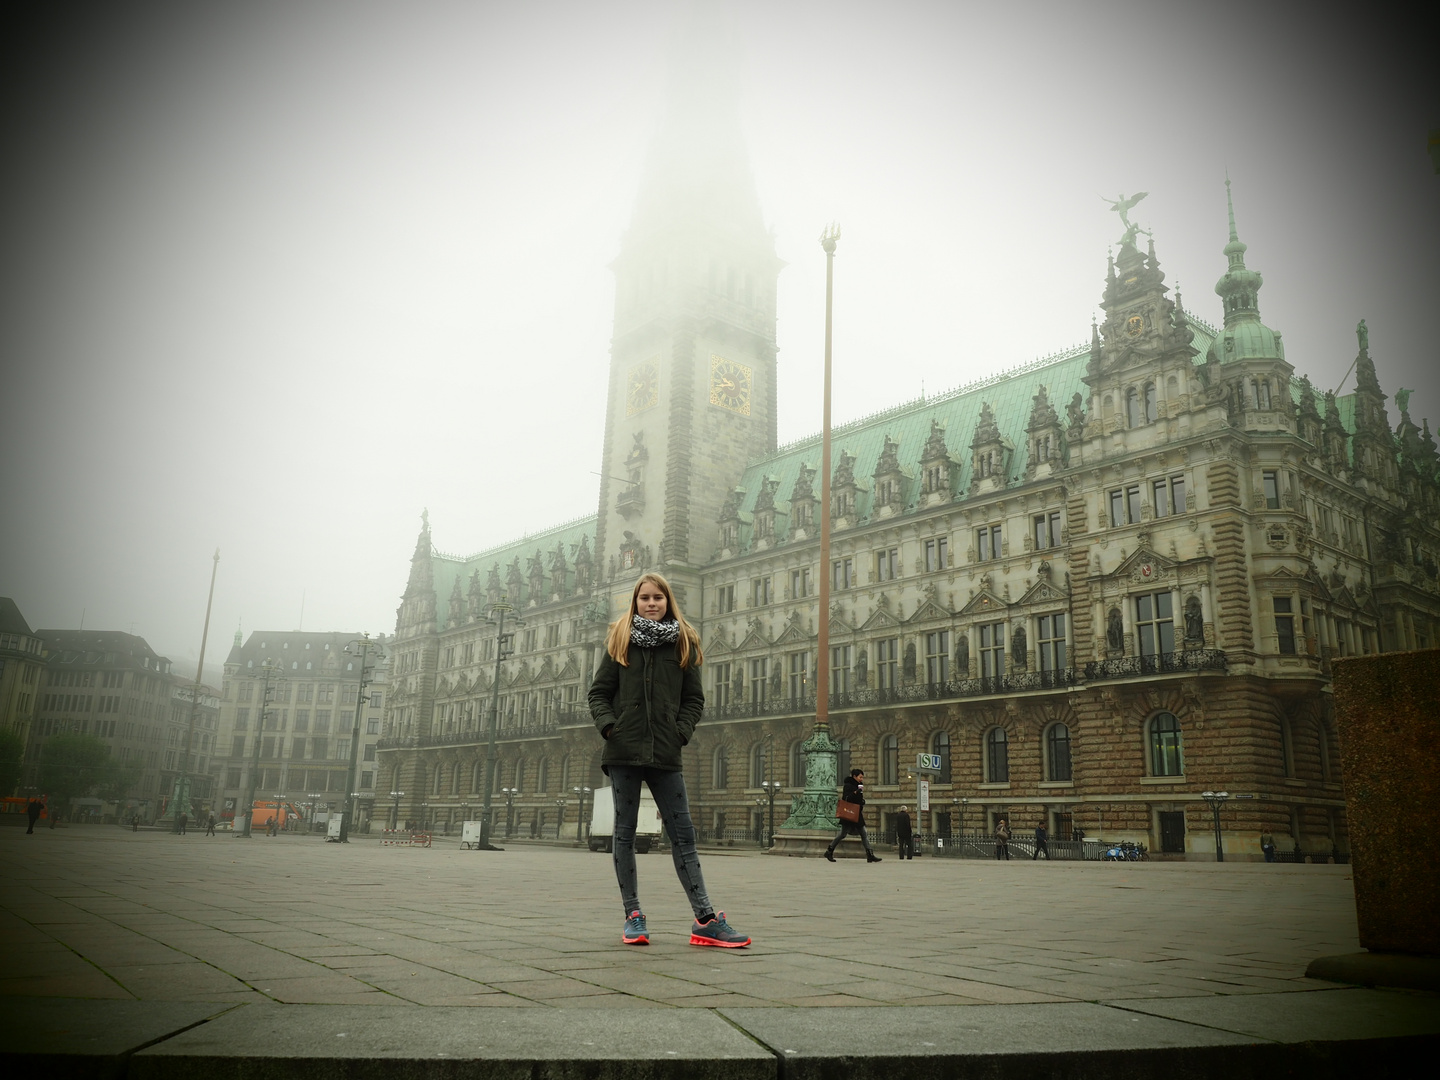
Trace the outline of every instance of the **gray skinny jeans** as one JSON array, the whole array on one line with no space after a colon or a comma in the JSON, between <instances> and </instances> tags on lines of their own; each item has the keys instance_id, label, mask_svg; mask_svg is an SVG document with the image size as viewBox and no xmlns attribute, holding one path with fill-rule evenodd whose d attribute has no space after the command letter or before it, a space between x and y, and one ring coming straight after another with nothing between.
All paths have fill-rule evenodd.
<instances>
[{"instance_id":1,"label":"gray skinny jeans","mask_svg":"<svg viewBox=\"0 0 1440 1080\"><path fill-rule=\"evenodd\" d=\"M828 846L828 850L832 852L847 835L858 835L867 854L873 857L874 853L869 841L867 830L863 825L842 821L838 833Z\"/></svg>"},{"instance_id":2,"label":"gray skinny jeans","mask_svg":"<svg viewBox=\"0 0 1440 1080\"><path fill-rule=\"evenodd\" d=\"M649 786L670 841L672 857L676 872L696 917L713 912L699 863L695 829L689 811L685 783L681 772L653 768L611 765L609 769L614 801L613 862L626 916L640 908L634 844L642 781Z\"/></svg>"}]
</instances>

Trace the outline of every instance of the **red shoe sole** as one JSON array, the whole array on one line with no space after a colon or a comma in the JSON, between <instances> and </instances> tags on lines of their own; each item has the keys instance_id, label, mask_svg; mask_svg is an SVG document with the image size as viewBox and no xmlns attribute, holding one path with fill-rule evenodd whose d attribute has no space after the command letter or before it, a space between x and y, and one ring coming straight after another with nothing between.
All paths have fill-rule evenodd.
<instances>
[{"instance_id":1,"label":"red shoe sole","mask_svg":"<svg viewBox=\"0 0 1440 1080\"><path fill-rule=\"evenodd\" d=\"M742 942L723 942L707 938L703 938L697 935L692 934L690 941L691 945L718 947L725 948L740 948L745 947L751 944L751 939L746 939Z\"/></svg>"},{"instance_id":2,"label":"red shoe sole","mask_svg":"<svg viewBox=\"0 0 1440 1080\"><path fill-rule=\"evenodd\" d=\"M634 938L630 938L622 936L622 943L629 945L649 945L648 936Z\"/></svg>"}]
</instances>

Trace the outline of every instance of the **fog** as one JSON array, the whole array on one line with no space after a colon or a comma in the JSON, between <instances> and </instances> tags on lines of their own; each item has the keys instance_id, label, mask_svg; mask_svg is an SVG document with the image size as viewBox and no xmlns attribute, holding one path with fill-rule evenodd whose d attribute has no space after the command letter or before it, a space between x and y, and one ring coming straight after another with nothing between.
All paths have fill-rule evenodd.
<instances>
[{"instance_id":1,"label":"fog","mask_svg":"<svg viewBox=\"0 0 1440 1080\"><path fill-rule=\"evenodd\" d=\"M197 655L213 549L221 552L208 659L222 659L235 628L390 632L424 507L438 548L463 555L595 511L616 257L670 78L734 84L758 196L784 261L779 301L781 442L818 431L824 280L821 227L838 220L834 387L836 422L1002 370L1087 340L1119 224L1098 196L1148 192L1131 217L1152 232L1160 263L1194 315L1218 324L1227 169L1248 265L1264 274L1260 317L1284 335L1288 359L1321 388L1335 388L1356 353L1354 324L1364 317L1383 389L1412 388L1411 416L1440 418L1435 312L1440 291L1440 184L1424 146L1440 114L1420 34L1397 34L1382 9L1349 9L1343 24L1306 5L802 3L724 5L675 21L673 4L49 4L4 22L0 380L0 594L14 596L32 626L132 630L175 658Z\"/></svg>"}]
</instances>

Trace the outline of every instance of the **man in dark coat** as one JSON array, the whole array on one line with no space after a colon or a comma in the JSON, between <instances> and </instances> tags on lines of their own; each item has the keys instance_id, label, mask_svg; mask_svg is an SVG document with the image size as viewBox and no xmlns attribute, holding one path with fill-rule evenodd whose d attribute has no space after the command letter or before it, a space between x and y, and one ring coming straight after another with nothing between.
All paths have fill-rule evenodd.
<instances>
[{"instance_id":1,"label":"man in dark coat","mask_svg":"<svg viewBox=\"0 0 1440 1080\"><path fill-rule=\"evenodd\" d=\"M43 803L37 798L32 798L27 805L27 814L29 825L27 829L27 834L33 834L35 825L39 818L43 810Z\"/></svg>"},{"instance_id":2,"label":"man in dark coat","mask_svg":"<svg viewBox=\"0 0 1440 1080\"><path fill-rule=\"evenodd\" d=\"M1048 862L1049 858L1047 840L1047 829L1043 821L1035 828L1035 850L1032 856L1032 861L1036 860L1043 852Z\"/></svg>"},{"instance_id":3,"label":"man in dark coat","mask_svg":"<svg viewBox=\"0 0 1440 1080\"><path fill-rule=\"evenodd\" d=\"M913 860L914 854L914 844L911 819L906 806L901 805L895 819L897 839L898 856L902 861L908 858Z\"/></svg>"}]
</instances>

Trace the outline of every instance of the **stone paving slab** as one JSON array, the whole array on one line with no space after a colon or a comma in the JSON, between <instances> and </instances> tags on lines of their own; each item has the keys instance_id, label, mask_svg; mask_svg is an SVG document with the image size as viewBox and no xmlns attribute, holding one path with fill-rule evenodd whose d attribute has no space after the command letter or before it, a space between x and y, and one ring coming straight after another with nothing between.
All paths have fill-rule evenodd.
<instances>
[{"instance_id":1,"label":"stone paving slab","mask_svg":"<svg viewBox=\"0 0 1440 1080\"><path fill-rule=\"evenodd\" d=\"M204 1003L74 1000L56 998L10 1000L0 1011L0 1059L9 1077L43 1076L47 1080L98 1077L124 1077L126 1056L151 1044L170 1037L221 1013L228 1007Z\"/></svg>"},{"instance_id":2,"label":"stone paving slab","mask_svg":"<svg viewBox=\"0 0 1440 1080\"><path fill-rule=\"evenodd\" d=\"M126 1080L229 1080L275 1080L380 1077L581 1077L618 1080L704 1077L708 1080L774 1080L776 1056L711 1011L671 1013L659 1024L648 1011L566 1013L562 1024L550 1009L519 1009L498 1013L464 1008L386 1009L334 1006L293 1007L253 1006L236 1010L139 1053L131 1061Z\"/></svg>"},{"instance_id":3,"label":"stone paving slab","mask_svg":"<svg viewBox=\"0 0 1440 1080\"><path fill-rule=\"evenodd\" d=\"M1294 994L1170 999L1141 1002L1127 1001L1122 1004L1128 1010L1281 1042L1319 1042L1440 1035L1440 1000L1430 994L1346 989Z\"/></svg>"}]
</instances>

